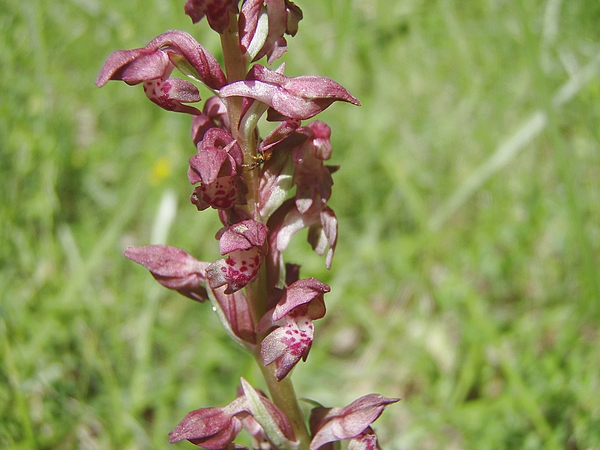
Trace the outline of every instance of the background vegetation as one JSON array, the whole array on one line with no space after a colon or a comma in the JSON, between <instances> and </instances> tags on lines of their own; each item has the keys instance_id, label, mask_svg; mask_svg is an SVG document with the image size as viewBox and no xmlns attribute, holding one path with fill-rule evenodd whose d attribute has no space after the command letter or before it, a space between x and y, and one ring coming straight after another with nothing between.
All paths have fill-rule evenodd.
<instances>
[{"instance_id":1,"label":"background vegetation","mask_svg":"<svg viewBox=\"0 0 600 450\"><path fill-rule=\"evenodd\" d=\"M331 202L339 217L341 239L331 273L299 238L287 258L303 264L303 276L316 276L332 286L326 319L317 323L316 341L308 361L294 371L298 393L329 405L344 405L369 391L403 398L376 423L384 449L600 449L600 181L600 3L593 1L414 0L298 1L305 14L298 36L290 40L287 73L328 75L344 85L364 103L360 109L337 103L323 115L333 129L334 164L341 164ZM140 47L165 30L176 27L190 32L215 53L219 42L203 23L194 27L182 11L184 1L0 0L0 447L7 449L167 449L167 434L190 409L229 403L241 376L260 384L254 363L227 340L209 306L190 301L156 285L145 270L121 256L126 245L144 245L163 238L207 261L218 259L215 213L198 213L188 201L187 160L195 151L189 140L189 117L166 112L148 102L138 88L114 82L99 91L92 82L112 50ZM171 229L157 213L161 200L175 198L178 206Z\"/></svg>"}]
</instances>

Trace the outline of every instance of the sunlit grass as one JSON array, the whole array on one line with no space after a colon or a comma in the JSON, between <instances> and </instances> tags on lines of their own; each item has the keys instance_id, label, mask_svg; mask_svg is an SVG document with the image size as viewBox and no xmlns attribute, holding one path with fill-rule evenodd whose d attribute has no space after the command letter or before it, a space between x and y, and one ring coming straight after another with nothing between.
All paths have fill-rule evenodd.
<instances>
[{"instance_id":1,"label":"sunlit grass","mask_svg":"<svg viewBox=\"0 0 600 450\"><path fill-rule=\"evenodd\" d=\"M335 78L361 100L361 108L335 104L322 115L333 129L333 164L339 164L331 203L340 221L340 239L331 273L300 238L294 242L287 258L303 264L303 276L315 276L332 285L326 318L317 323L316 340L308 360L294 371L298 395L330 405L344 405L369 391L403 399L375 423L385 449L467 449L476 448L579 449L600 447L600 295L600 132L600 7L591 2L422 1L298 2L306 15L286 57L288 75L317 74ZM14 449L168 449L167 434L190 409L229 403L241 376L260 385L260 377L250 358L228 341L208 305L197 304L157 286L145 271L121 256L126 245L146 245L161 232L156 216L163 193L173 189L178 199L176 219L166 239L205 261L218 259L215 213L198 213L188 200L187 160L195 151L189 139L189 117L162 111L146 100L139 89L114 82L99 90L92 84L104 59L115 49L139 47L166 29L179 28L192 33L211 51L218 51L218 40L203 23L194 27L182 13L183 2L0 1L0 69L0 176L0 447Z\"/></svg>"}]
</instances>

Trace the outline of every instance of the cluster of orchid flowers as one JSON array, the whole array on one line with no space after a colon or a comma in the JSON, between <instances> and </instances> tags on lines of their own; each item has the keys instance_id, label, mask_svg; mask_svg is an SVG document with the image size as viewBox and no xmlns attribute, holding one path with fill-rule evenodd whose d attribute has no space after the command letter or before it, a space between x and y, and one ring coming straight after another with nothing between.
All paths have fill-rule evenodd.
<instances>
[{"instance_id":1,"label":"cluster of orchid flowers","mask_svg":"<svg viewBox=\"0 0 600 450\"><path fill-rule=\"evenodd\" d=\"M244 0L240 8L238 0L186 0L185 11L195 24L206 16L210 27L220 34L225 66L225 73L216 58L186 32L172 30L160 35L143 48L117 51L108 58L95 82L100 88L110 80L121 80L130 85L142 84L147 97L162 108L192 115L191 135L198 152L189 159L188 180L195 186L190 200L199 210L216 209L223 226L216 234L223 258L211 263L198 261L184 250L162 244L128 249L124 255L147 268L159 283L197 301L210 301L229 336L257 358L273 401L243 380L236 399L223 408L203 408L190 412L169 435L171 443L186 440L206 449L246 448L233 443L243 427L252 436L254 449L330 449L334 441L349 440L349 449L378 449L372 425L388 404L398 401L371 393L342 408L313 407L307 428L288 376L298 362L307 358L314 337L313 321L326 315L324 296L331 288L314 278L299 279L300 266L284 263L282 254L295 233L308 227L308 241L319 255L326 255L326 267L330 268L337 239L337 218L327 204L333 186L332 173L339 167L324 165L331 155L330 128L321 120L302 125L302 121L310 119L338 100L360 105L356 98L330 78L314 76L286 77L283 64L275 70L254 63L265 56L270 64L288 50L285 35L295 35L303 12L289 0ZM203 84L216 94L205 102L202 111L190 105L201 101L199 89L189 80L170 77L174 69ZM262 140L257 129L258 120L266 113L267 119L279 124Z\"/></svg>"}]
</instances>

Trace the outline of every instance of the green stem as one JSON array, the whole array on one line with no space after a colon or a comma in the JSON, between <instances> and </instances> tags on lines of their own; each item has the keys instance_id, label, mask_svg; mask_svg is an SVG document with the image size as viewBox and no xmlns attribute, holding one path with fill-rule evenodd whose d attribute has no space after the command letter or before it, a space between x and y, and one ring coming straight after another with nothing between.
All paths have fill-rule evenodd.
<instances>
[{"instance_id":1,"label":"green stem","mask_svg":"<svg viewBox=\"0 0 600 450\"><path fill-rule=\"evenodd\" d=\"M291 379L289 376L278 382L275 375L275 369L274 365L264 367L261 355L256 353L255 357L265 379L272 400L291 422L297 440L299 444L297 450L308 450L311 440L305 423L303 414L298 403Z\"/></svg>"}]
</instances>

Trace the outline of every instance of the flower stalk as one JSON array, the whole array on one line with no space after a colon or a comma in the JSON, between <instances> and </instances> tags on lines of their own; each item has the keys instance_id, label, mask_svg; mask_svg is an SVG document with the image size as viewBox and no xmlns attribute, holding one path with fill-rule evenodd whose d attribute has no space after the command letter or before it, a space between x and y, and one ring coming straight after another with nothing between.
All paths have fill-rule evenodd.
<instances>
[{"instance_id":1,"label":"flower stalk","mask_svg":"<svg viewBox=\"0 0 600 450\"><path fill-rule=\"evenodd\" d=\"M334 167L325 164L331 155L330 128L319 120L303 124L337 101L360 104L345 88L329 78L314 76L286 77L284 64L274 70L257 62L265 57L269 66L287 50L286 35L295 36L303 13L298 6L288 0L236 0L187 0L183 9L195 24L205 18L212 29L220 34L224 66L189 34L175 30L163 33L143 48L117 51L108 57L95 83L100 87L110 80L121 80L130 85L143 84L145 96L164 109L192 116L192 139L198 151L189 158L188 180L194 187L189 201L199 210L216 209L223 227L216 233L222 258L212 262L200 262L184 250L175 247L156 245L127 249L125 256L147 268L159 283L201 303L209 299L227 334L256 358L271 399L242 380L237 398L222 408L201 408L189 413L170 434L170 442L186 440L202 448L214 450L240 448L234 441L243 428L252 436L254 449L316 450L339 440L348 440L351 448L378 449L376 436L371 426L386 406L397 401L374 394L364 396L344 408L313 408L309 422L303 415L290 378L293 368L308 356L314 337L314 322L326 314L324 296L331 288L314 278L300 278L300 265L284 264L284 252L295 233L308 227L308 242L319 255L326 255L325 265L330 268L337 240L337 217L327 204L332 192ZM191 81L169 77L175 68L193 80L204 84L216 95L206 100L202 109L191 105L202 101L197 86ZM262 138L257 126L260 118L266 114L267 120L279 123L272 132Z\"/></svg>"},{"instance_id":2,"label":"flower stalk","mask_svg":"<svg viewBox=\"0 0 600 450\"><path fill-rule=\"evenodd\" d=\"M274 368L273 366L265 366L262 362L261 354L255 355L255 358L264 378L273 401L288 418L294 430L298 443L298 450L308 450L310 443L310 436L292 384L291 378L287 377L281 381L277 381Z\"/></svg>"}]
</instances>

